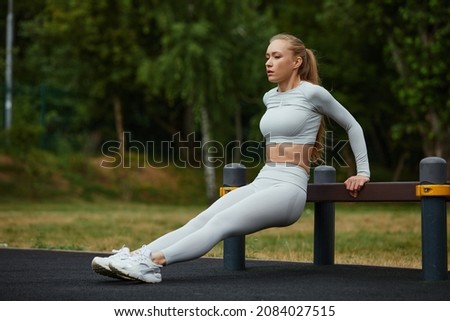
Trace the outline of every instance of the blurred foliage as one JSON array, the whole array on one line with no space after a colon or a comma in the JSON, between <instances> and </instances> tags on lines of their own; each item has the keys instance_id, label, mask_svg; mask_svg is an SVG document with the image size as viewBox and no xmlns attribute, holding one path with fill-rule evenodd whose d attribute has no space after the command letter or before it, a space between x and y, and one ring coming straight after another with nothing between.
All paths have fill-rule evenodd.
<instances>
[{"instance_id":1,"label":"blurred foliage","mask_svg":"<svg viewBox=\"0 0 450 321\"><path fill-rule=\"evenodd\" d=\"M129 133L129 140L124 142L130 148L140 142L145 148L149 142L154 148L146 150L150 159L170 158L174 161L198 158L197 143L205 133L201 126L201 111L206 109L210 124L209 138L227 147L226 154L232 150L230 142L261 141L258 124L264 108L260 97L273 85L267 82L264 71L265 48L271 35L280 32L297 34L317 55L323 85L354 114L365 130L374 180L417 179L417 167L421 158L432 155L450 159L448 126L450 119L449 65L447 54L450 50L450 8L444 0L385 0L381 1L335 0L305 1L291 0L193 0L187 1L165 0L101 0L95 1L23 0L14 2L14 49L13 125L10 131L0 130L0 151L24 159L32 157L32 150L41 149L61 157L77 154L95 157L105 152L103 147L105 143L118 140L121 132ZM341 152L346 164L337 164L343 178L353 172L352 157L347 147ZM347 139L344 131L330 121L327 130L334 132L330 147L339 148L338 143ZM7 2L0 4L0 41L5 44ZM0 60L0 71L4 72L5 62ZM5 49L1 46L0 54L5 56ZM168 152L167 146L175 148Z\"/></svg>"}]
</instances>

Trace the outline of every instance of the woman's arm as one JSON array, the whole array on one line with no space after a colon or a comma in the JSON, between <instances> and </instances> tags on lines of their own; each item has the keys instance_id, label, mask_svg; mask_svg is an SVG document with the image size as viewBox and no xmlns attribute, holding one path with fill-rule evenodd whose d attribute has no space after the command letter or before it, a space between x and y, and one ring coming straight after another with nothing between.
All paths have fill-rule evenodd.
<instances>
[{"instance_id":1,"label":"woman's arm","mask_svg":"<svg viewBox=\"0 0 450 321\"><path fill-rule=\"evenodd\" d=\"M358 192L370 178L370 171L366 144L363 131L360 125L347 109L343 106L325 89L322 87L313 85L306 88L312 92L310 94L306 93L310 100L318 112L329 117L335 121L347 132L351 148L354 155L357 169L357 174L348 178L345 182L346 187L352 196L356 197Z\"/></svg>"}]
</instances>

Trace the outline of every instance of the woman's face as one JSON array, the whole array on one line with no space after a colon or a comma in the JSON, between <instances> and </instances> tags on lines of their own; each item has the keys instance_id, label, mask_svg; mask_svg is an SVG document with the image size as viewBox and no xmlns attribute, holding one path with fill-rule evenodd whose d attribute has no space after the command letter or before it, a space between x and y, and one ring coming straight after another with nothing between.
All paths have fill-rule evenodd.
<instances>
[{"instance_id":1,"label":"woman's face","mask_svg":"<svg viewBox=\"0 0 450 321\"><path fill-rule=\"evenodd\" d=\"M279 84L285 81L289 81L295 71L297 75L297 70L301 63L301 57L294 57L292 50L289 49L289 42L285 40L278 39L271 42L268 47L266 53L266 71L268 79L270 82Z\"/></svg>"}]
</instances>

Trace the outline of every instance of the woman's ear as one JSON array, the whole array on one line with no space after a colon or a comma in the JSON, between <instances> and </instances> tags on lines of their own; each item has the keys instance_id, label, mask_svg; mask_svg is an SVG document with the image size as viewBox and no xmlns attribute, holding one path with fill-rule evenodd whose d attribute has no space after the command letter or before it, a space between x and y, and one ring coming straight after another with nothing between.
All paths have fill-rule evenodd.
<instances>
[{"instance_id":1,"label":"woman's ear","mask_svg":"<svg viewBox=\"0 0 450 321\"><path fill-rule=\"evenodd\" d=\"M302 65L303 59L299 56L295 58L294 63L294 69L300 68L299 67Z\"/></svg>"}]
</instances>

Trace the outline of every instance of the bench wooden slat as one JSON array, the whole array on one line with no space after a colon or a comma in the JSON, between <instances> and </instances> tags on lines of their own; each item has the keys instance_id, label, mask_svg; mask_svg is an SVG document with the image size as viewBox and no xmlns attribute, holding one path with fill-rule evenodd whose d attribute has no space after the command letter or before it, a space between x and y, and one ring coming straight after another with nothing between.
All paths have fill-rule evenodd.
<instances>
[{"instance_id":1,"label":"bench wooden slat","mask_svg":"<svg viewBox=\"0 0 450 321\"><path fill-rule=\"evenodd\" d=\"M416 196L416 186L420 182L368 182L359 193L357 199L350 196L343 183L334 183L312 184L308 184L307 202L324 202L328 201L333 202L416 202L420 201L420 198Z\"/></svg>"}]
</instances>

